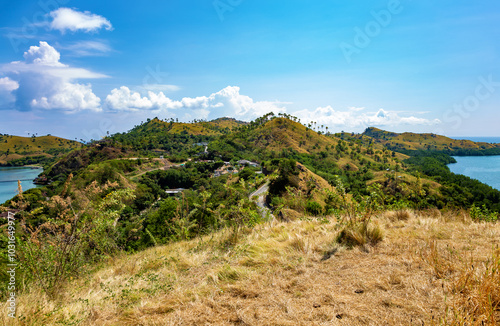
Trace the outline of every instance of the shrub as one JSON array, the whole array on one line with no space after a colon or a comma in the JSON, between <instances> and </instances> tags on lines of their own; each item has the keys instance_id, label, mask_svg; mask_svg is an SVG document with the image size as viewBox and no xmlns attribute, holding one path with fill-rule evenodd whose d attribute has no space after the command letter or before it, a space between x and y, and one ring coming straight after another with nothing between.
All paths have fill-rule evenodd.
<instances>
[{"instance_id":1,"label":"shrub","mask_svg":"<svg viewBox=\"0 0 500 326\"><path fill-rule=\"evenodd\" d=\"M323 210L323 208L320 204L315 201L308 201L306 205L306 211L311 214L316 216L321 214Z\"/></svg>"},{"instance_id":2,"label":"shrub","mask_svg":"<svg viewBox=\"0 0 500 326\"><path fill-rule=\"evenodd\" d=\"M497 220L498 220L498 213L491 211L484 204L482 207L478 207L473 204L469 211L469 214L472 220L481 220L493 222Z\"/></svg>"}]
</instances>

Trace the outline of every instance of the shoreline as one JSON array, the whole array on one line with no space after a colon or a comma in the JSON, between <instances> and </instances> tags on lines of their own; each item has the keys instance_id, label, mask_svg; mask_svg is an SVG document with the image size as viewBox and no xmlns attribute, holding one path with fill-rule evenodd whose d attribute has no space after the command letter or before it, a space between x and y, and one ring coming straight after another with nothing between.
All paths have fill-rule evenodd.
<instances>
[{"instance_id":1,"label":"shoreline","mask_svg":"<svg viewBox=\"0 0 500 326\"><path fill-rule=\"evenodd\" d=\"M20 166L6 165L0 165L0 168L25 168L38 169L42 169L44 168L40 165L24 165Z\"/></svg>"}]
</instances>

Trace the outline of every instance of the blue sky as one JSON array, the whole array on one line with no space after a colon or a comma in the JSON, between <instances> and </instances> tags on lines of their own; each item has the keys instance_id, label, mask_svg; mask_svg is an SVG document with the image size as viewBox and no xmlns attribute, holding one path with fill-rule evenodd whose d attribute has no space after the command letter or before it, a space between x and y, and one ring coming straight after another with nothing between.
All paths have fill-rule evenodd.
<instances>
[{"instance_id":1,"label":"blue sky","mask_svg":"<svg viewBox=\"0 0 500 326\"><path fill-rule=\"evenodd\" d=\"M41 0L20 2L0 1L0 132L19 135L30 133L48 134L87 140L104 136L108 132L123 132L148 118L209 119L227 115L247 121L271 111L288 113L329 126L330 131L362 131L370 125L393 131L433 132L450 136L499 136L500 70L499 64L500 4L493 1L462 1L388 1L211 0L113 1Z\"/></svg>"}]
</instances>

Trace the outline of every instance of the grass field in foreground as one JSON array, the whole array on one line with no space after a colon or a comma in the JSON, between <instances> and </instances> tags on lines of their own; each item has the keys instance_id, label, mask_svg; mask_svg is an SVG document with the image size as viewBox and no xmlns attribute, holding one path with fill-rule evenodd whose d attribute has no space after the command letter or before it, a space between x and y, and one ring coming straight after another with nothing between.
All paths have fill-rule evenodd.
<instances>
[{"instance_id":1,"label":"grass field in foreground","mask_svg":"<svg viewBox=\"0 0 500 326\"><path fill-rule=\"evenodd\" d=\"M340 228L335 219L264 223L253 229L227 230L190 241L179 242L110 260L98 271L67 284L56 300L50 300L36 289L18 298L18 316L16 325L424 325L494 325L500 321L500 250L500 223L473 223L465 213L441 213L437 209L425 212L400 211L383 213L373 218L373 224L381 228L385 239L374 246L366 245L349 249L335 242ZM2 314L3 323L11 322Z\"/></svg>"}]
</instances>

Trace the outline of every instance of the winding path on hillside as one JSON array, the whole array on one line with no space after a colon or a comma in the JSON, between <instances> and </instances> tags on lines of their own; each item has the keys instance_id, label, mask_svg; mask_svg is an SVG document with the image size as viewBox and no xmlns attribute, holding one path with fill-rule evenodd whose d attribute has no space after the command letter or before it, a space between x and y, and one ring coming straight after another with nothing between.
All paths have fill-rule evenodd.
<instances>
[{"instance_id":1,"label":"winding path on hillside","mask_svg":"<svg viewBox=\"0 0 500 326\"><path fill-rule=\"evenodd\" d=\"M255 202L257 205L261 214L263 219L267 217L268 216L273 220L275 218L271 211L267 206L265 202L265 196L269 189L269 181L267 181L267 182L255 191L249 195L249 199ZM258 197L255 200L254 197Z\"/></svg>"}]
</instances>

